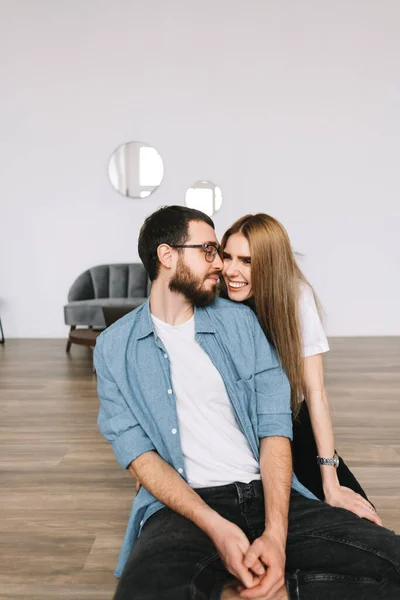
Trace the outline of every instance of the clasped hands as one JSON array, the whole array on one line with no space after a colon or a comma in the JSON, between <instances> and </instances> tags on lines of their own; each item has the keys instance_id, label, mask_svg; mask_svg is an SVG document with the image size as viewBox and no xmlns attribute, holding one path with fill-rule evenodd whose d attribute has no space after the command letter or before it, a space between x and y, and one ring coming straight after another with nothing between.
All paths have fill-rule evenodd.
<instances>
[{"instance_id":1,"label":"clasped hands","mask_svg":"<svg viewBox=\"0 0 400 600\"><path fill-rule=\"evenodd\" d=\"M285 543L272 532L266 531L251 544L242 530L233 523L222 518L221 523L215 528L212 539L228 571L242 583L237 588L240 598L252 600L274 600L277 594L284 586L285 564Z\"/></svg>"}]
</instances>

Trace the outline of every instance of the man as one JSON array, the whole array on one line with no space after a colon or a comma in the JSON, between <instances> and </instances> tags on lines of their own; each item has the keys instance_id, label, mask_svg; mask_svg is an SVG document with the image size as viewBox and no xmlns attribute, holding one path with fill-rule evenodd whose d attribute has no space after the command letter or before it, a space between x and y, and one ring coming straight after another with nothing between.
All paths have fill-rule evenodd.
<instances>
[{"instance_id":1,"label":"man","mask_svg":"<svg viewBox=\"0 0 400 600\"><path fill-rule=\"evenodd\" d=\"M240 598L275 600L283 598L322 599L400 599L400 545L398 535L348 512L318 501L292 476L290 444L291 433L290 392L288 382L252 311L245 306L215 298L217 282L222 268L213 222L202 212L173 205L157 211L146 220L139 235L139 254L153 284L149 301L106 330L97 340L95 358L100 402L99 429L111 443L121 467L128 468L141 485L131 512L117 570L122 575L114 600L142 599L193 600Z\"/></svg>"}]
</instances>

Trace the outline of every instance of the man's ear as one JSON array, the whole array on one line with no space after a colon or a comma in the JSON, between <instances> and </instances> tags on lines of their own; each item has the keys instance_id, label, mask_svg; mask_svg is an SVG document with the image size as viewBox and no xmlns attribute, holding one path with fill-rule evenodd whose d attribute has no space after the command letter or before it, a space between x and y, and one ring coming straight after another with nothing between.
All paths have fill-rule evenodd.
<instances>
[{"instance_id":1,"label":"man's ear","mask_svg":"<svg viewBox=\"0 0 400 600\"><path fill-rule=\"evenodd\" d=\"M167 244L162 244L158 246L157 251L157 255L161 265L170 270L173 266L173 251L171 247Z\"/></svg>"}]
</instances>

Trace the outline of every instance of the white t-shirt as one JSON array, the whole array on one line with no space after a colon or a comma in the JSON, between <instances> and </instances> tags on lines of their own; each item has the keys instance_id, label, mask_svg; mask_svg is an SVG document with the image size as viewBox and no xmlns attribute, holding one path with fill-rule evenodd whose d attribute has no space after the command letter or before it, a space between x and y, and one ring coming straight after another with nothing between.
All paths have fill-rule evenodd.
<instances>
[{"instance_id":1,"label":"white t-shirt","mask_svg":"<svg viewBox=\"0 0 400 600\"><path fill-rule=\"evenodd\" d=\"M299 294L299 316L303 347L303 358L311 356L329 351L329 346L317 308L312 289L305 283L301 282Z\"/></svg>"},{"instance_id":2,"label":"white t-shirt","mask_svg":"<svg viewBox=\"0 0 400 600\"><path fill-rule=\"evenodd\" d=\"M207 354L195 340L195 328L194 317L182 325L174 326L165 323L152 315L155 328L166 349L170 361L172 381L176 402L180 436L188 484L196 488L223 485L238 481L247 483L260 477L259 465L252 452L246 438L239 428L224 384L220 374Z\"/></svg>"}]
</instances>

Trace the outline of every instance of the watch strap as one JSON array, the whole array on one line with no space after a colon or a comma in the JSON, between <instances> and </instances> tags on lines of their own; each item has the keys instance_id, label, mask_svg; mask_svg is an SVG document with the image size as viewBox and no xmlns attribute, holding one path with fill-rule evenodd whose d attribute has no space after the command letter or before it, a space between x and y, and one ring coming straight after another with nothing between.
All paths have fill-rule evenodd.
<instances>
[{"instance_id":1,"label":"watch strap","mask_svg":"<svg viewBox=\"0 0 400 600\"><path fill-rule=\"evenodd\" d=\"M339 464L339 458L336 452L332 458L326 458L317 456L317 464L320 465L329 466L333 466L337 468Z\"/></svg>"}]
</instances>

